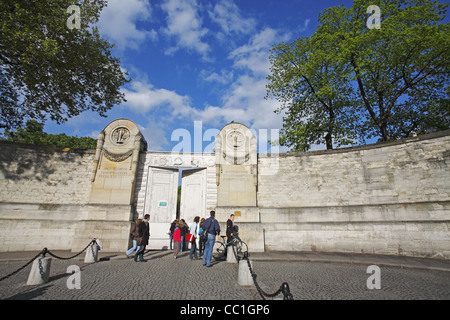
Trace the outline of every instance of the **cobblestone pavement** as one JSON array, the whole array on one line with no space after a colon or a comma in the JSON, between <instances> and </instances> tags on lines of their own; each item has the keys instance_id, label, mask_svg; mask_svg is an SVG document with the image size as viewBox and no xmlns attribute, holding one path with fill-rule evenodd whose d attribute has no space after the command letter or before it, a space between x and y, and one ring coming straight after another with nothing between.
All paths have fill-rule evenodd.
<instances>
[{"instance_id":1,"label":"cobblestone pavement","mask_svg":"<svg viewBox=\"0 0 450 320\"><path fill-rule=\"evenodd\" d=\"M154 251L145 254L146 262L135 262L131 259L117 259L105 260L92 264L84 264L83 260L75 259L65 261L52 258L49 282L38 286L25 286L31 265L0 283L0 300L11 299L28 300L32 299L55 300L82 300L86 299L129 300L261 300L255 287L245 287L238 285L238 265L225 262L217 262L210 268L203 267L201 260L190 260L187 252L181 253L178 259L174 259L171 251ZM450 299L450 272L446 271L381 266L381 289L368 290L366 282L371 274L367 273L367 265L323 262L289 261L253 261L258 283L265 292L271 293L277 290L283 282L287 282L295 300L350 299ZM70 265L78 265L81 269L81 289L68 289L67 282L71 274L65 273ZM17 270L25 261L0 262L0 277Z\"/></svg>"}]
</instances>

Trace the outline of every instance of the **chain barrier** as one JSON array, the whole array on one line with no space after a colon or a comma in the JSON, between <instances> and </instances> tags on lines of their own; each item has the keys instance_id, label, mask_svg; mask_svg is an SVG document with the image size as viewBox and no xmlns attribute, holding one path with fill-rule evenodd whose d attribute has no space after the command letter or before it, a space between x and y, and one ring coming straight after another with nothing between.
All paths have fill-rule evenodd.
<instances>
[{"instance_id":1,"label":"chain barrier","mask_svg":"<svg viewBox=\"0 0 450 320\"><path fill-rule=\"evenodd\" d=\"M256 280L257 276L252 267L248 258L249 254L248 249L244 253L244 257L240 258L238 254L238 242L242 240L237 236L237 240L233 241L232 246L232 250L236 260L239 263L240 260L247 260L247 264L254 283L257 290L262 299L266 301L265 297L272 298L283 292L284 297L283 300L294 300L292 295L290 291L289 285L285 282L281 285L279 289L273 293L267 293L263 290L261 288Z\"/></svg>"},{"instance_id":2,"label":"chain barrier","mask_svg":"<svg viewBox=\"0 0 450 320\"><path fill-rule=\"evenodd\" d=\"M51 252L46 248L45 248L25 264L21 267L13 272L1 278L0 277L0 282L16 274L25 268L29 265L36 259L40 256L42 256L42 258L45 258L45 255L48 254L53 257L57 259L63 260L67 260L72 259L78 256L82 253L90 246L97 243L96 239L93 239L83 250L73 256L64 258L65 257L60 257L56 255Z\"/></svg>"},{"instance_id":3,"label":"chain barrier","mask_svg":"<svg viewBox=\"0 0 450 320\"><path fill-rule=\"evenodd\" d=\"M1 278L0 277L0 282L14 275L19 272L30 264L38 257L44 252L42 251L41 251L34 257L30 260L24 265L15 271Z\"/></svg>"},{"instance_id":4,"label":"chain barrier","mask_svg":"<svg viewBox=\"0 0 450 320\"><path fill-rule=\"evenodd\" d=\"M285 282L281 285L279 289L273 293L267 293L263 290L261 288L258 283L256 279L257 277L256 273L254 272L249 259L248 258L248 251L244 252L244 256L243 260L247 260L247 264L254 283L257 290L259 294L263 300L267 300L266 299L265 297L272 298L282 293L284 296L283 300L294 300L292 295L290 291L289 285Z\"/></svg>"},{"instance_id":5,"label":"chain barrier","mask_svg":"<svg viewBox=\"0 0 450 320\"><path fill-rule=\"evenodd\" d=\"M262 299L266 301L265 297L272 298L283 292L284 300L293 300L293 296L290 292L289 286L285 281L278 290L273 293L267 293L263 290L262 290L257 281L257 276L252 267L249 258L248 249L244 254L243 260L247 260L247 264L254 283L257 290ZM0 277L0 282L16 274L22 270L30 264L41 255L43 258L47 254L57 259L64 260L69 260L74 258L78 256L85 251L92 245L97 244L96 239L93 239L83 250L76 254L72 256L68 257L61 257L56 255L50 251L46 248L45 248L21 267L15 271L1 278ZM233 253L237 261L242 259L238 256L237 247L235 243L232 244L233 249Z\"/></svg>"},{"instance_id":6,"label":"chain barrier","mask_svg":"<svg viewBox=\"0 0 450 320\"><path fill-rule=\"evenodd\" d=\"M57 259L64 260L69 260L74 258L78 256L84 252L88 247L97 243L96 240L97 239L93 239L83 250L76 254L70 257L60 257L51 252L46 249L48 248L44 248L45 252L44 255L45 257L45 253L47 253L51 256Z\"/></svg>"},{"instance_id":7,"label":"chain barrier","mask_svg":"<svg viewBox=\"0 0 450 320\"><path fill-rule=\"evenodd\" d=\"M237 241L234 241L232 244L232 250L236 260L238 262L240 261L240 257L238 255Z\"/></svg>"}]
</instances>

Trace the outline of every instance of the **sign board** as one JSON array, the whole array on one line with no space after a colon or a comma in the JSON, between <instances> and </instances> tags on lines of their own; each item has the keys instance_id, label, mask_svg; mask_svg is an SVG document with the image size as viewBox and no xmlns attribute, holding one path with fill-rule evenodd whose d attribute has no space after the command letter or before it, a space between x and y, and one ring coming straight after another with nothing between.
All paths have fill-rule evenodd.
<instances>
[{"instance_id":1,"label":"sign board","mask_svg":"<svg viewBox=\"0 0 450 320\"><path fill-rule=\"evenodd\" d=\"M241 216L241 211L234 211L234 216Z\"/></svg>"},{"instance_id":2,"label":"sign board","mask_svg":"<svg viewBox=\"0 0 450 320\"><path fill-rule=\"evenodd\" d=\"M168 205L167 201L163 200L162 200L158 202L158 207L167 207Z\"/></svg>"}]
</instances>

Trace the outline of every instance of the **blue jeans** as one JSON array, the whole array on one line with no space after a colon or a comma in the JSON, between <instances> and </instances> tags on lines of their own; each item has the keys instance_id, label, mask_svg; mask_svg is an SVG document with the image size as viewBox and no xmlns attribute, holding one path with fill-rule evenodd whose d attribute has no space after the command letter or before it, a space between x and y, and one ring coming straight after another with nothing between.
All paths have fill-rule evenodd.
<instances>
[{"instance_id":1,"label":"blue jeans","mask_svg":"<svg viewBox=\"0 0 450 320\"><path fill-rule=\"evenodd\" d=\"M191 246L189 258L192 259L193 259L193 256L196 260L198 256L197 257L196 245L196 241L194 240L191 244Z\"/></svg>"},{"instance_id":2,"label":"blue jeans","mask_svg":"<svg viewBox=\"0 0 450 320\"><path fill-rule=\"evenodd\" d=\"M207 241L205 245L205 249L203 257L203 265L211 266L210 265L211 263L212 253L215 241L216 236L213 234L208 234L208 236Z\"/></svg>"},{"instance_id":3,"label":"blue jeans","mask_svg":"<svg viewBox=\"0 0 450 320\"><path fill-rule=\"evenodd\" d=\"M133 245L126 253L127 257L128 256L135 250L137 251L135 252L139 251L140 246L137 246L137 244L136 240L132 240Z\"/></svg>"}]
</instances>

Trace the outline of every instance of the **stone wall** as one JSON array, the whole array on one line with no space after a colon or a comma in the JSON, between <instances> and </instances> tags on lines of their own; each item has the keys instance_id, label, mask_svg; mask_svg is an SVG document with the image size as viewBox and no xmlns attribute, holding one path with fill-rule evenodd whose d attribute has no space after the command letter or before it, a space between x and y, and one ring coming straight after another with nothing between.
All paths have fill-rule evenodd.
<instances>
[{"instance_id":1,"label":"stone wall","mask_svg":"<svg viewBox=\"0 0 450 320\"><path fill-rule=\"evenodd\" d=\"M99 238L107 251L122 251L128 244L128 237L130 225L130 206L89 204L91 185L90 177L95 150L81 151L69 150L0 142L0 251L36 251L46 247L50 250L81 250L94 238Z\"/></svg>"},{"instance_id":2,"label":"stone wall","mask_svg":"<svg viewBox=\"0 0 450 320\"><path fill-rule=\"evenodd\" d=\"M178 168L194 169L185 181L195 182L196 177L206 182L204 210L197 215L206 217L210 209L215 209L224 233L226 220L231 212L240 212L235 221L239 225L242 237L249 245L250 251L280 250L356 252L450 258L450 131L381 144L327 151L309 152L300 154L258 155L256 206L217 206L216 163L214 154L174 154L162 152L140 152L133 201L129 204L104 204L90 202L95 151L64 150L0 142L0 251L55 249L81 250L93 237L99 238L107 251L124 251L129 245L128 234L132 220L145 213L153 204L150 199L152 181L149 172L160 170L173 170L178 174ZM169 220L174 217L174 213L165 220L152 225L153 244L158 248L169 245L167 233Z\"/></svg>"},{"instance_id":3,"label":"stone wall","mask_svg":"<svg viewBox=\"0 0 450 320\"><path fill-rule=\"evenodd\" d=\"M59 204L83 204L88 202L90 193L90 175L94 154L94 150L84 151L63 150L52 148L47 148L28 145L0 142L0 202Z\"/></svg>"},{"instance_id":4,"label":"stone wall","mask_svg":"<svg viewBox=\"0 0 450 320\"><path fill-rule=\"evenodd\" d=\"M402 254L416 256L437 256L450 258L450 238L449 233L450 209L450 138L449 131L387 143L329 151L311 152L299 154L283 154L278 157L259 156L258 203L266 250L334 251L359 252L389 254Z\"/></svg>"}]
</instances>

